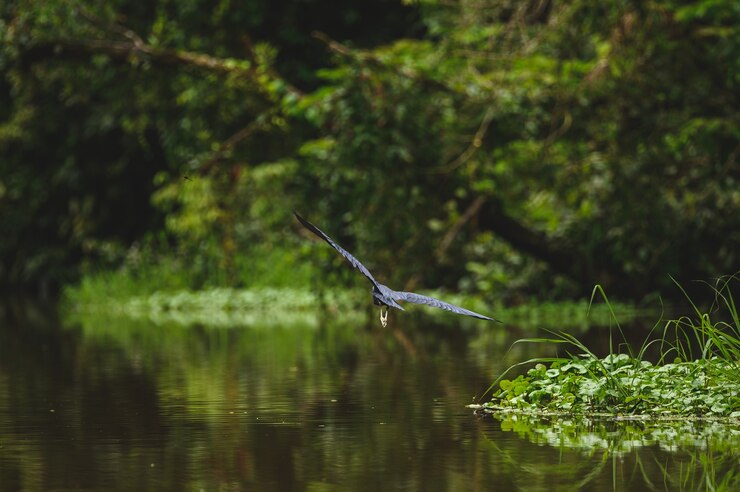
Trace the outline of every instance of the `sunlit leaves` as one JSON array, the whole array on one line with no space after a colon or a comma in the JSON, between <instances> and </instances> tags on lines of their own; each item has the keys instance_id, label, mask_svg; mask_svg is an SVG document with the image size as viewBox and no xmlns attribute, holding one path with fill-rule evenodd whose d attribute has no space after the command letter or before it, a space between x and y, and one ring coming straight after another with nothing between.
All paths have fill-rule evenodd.
<instances>
[{"instance_id":1,"label":"sunlit leaves","mask_svg":"<svg viewBox=\"0 0 740 492\"><path fill-rule=\"evenodd\" d=\"M223 212L218 203L218 197L214 189L214 182L209 179L199 178L186 180L184 184L179 181L170 182L159 189L153 197L154 203L162 208L172 210L167 219L167 226L172 232L187 237L189 241L197 242L202 241L212 234L213 228L219 221Z\"/></svg>"}]
</instances>

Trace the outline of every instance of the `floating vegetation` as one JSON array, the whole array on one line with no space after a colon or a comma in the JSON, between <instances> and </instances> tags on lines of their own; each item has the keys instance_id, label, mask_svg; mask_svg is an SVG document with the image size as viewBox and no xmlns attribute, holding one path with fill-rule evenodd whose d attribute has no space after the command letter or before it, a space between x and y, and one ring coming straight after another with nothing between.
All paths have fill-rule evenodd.
<instances>
[{"instance_id":1,"label":"floating vegetation","mask_svg":"<svg viewBox=\"0 0 740 492\"><path fill-rule=\"evenodd\" d=\"M504 379L499 382L499 388L482 408L494 412L516 412L545 415L570 414L593 416L615 416L622 415L660 417L689 417L702 419L725 418L740 420L740 367L737 363L715 358L695 361L654 365L650 361L636 359L624 354L611 354L602 359L586 355L555 361L548 366L540 363L512 380Z\"/></svg>"},{"instance_id":2,"label":"floating vegetation","mask_svg":"<svg viewBox=\"0 0 740 492\"><path fill-rule=\"evenodd\" d=\"M349 313L354 316L361 316L362 312L351 308L353 303L351 296L340 293L332 294L330 306L318 295L307 290L266 288L251 290L244 290L225 288L215 288L206 290L196 291L156 292L149 295L125 297L120 299L110 298L93 301L87 299L81 303L75 303L72 307L75 312L98 315L121 316L134 319L145 319L157 325L170 324L194 324L229 327L256 324L281 324L303 321L316 320L317 306L323 306L324 310L333 314L340 312Z\"/></svg>"},{"instance_id":3,"label":"floating vegetation","mask_svg":"<svg viewBox=\"0 0 740 492\"><path fill-rule=\"evenodd\" d=\"M511 367L491 385L492 399L480 407L483 411L498 414L517 413L542 416L575 415L590 417L679 418L740 422L740 321L730 288L731 283L738 277L732 276L719 280L714 290L717 302L705 313L692 303L697 318L684 316L666 323L659 337L645 341L639 351L634 352L625 340L626 353L617 353L610 342L610 354L600 359L573 335L560 332L553 338L522 339L517 342L566 344L580 353L566 357L540 358L526 361ZM503 379L510 370L523 364L536 364L531 369L513 379ZM660 356L656 365L645 359L645 353L652 344L660 347ZM603 290L597 285L591 298L599 291L611 311L611 307ZM711 321L721 308L727 321ZM615 318L616 329L624 336Z\"/></svg>"},{"instance_id":4,"label":"floating vegetation","mask_svg":"<svg viewBox=\"0 0 740 492\"><path fill-rule=\"evenodd\" d=\"M325 314L350 318L365 318L367 312L363 289L323 291L319 293L308 288L268 287L245 289L223 288L211 288L193 291L185 289L148 291L142 287L143 294L137 295L135 285L127 285L120 291L95 280L65 291L67 312L145 319L159 325L171 323L222 326L237 326L257 323L264 324L316 320L317 315ZM608 326L612 315L611 307L601 305L590 308L587 300L558 303L542 303L494 309L509 326L525 329L533 329L557 325L572 330L584 331L592 326ZM421 291L426 295L448 299L453 303L481 312L493 309L478 298L440 291ZM624 318L631 319L641 313L629 305L620 304L617 309ZM475 323L462 321L453 316L435 316L435 323L452 323L469 326ZM401 315L405 317L424 316L427 310L421 306Z\"/></svg>"}]
</instances>

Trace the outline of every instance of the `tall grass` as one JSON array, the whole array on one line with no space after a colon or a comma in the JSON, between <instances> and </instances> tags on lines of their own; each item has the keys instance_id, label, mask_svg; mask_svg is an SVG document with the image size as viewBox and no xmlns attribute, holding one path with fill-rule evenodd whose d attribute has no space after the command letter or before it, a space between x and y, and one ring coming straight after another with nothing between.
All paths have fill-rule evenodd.
<instances>
[{"instance_id":1,"label":"tall grass","mask_svg":"<svg viewBox=\"0 0 740 492\"><path fill-rule=\"evenodd\" d=\"M727 361L740 362L740 319L731 289L732 282L738 280L737 274L718 279L714 286L707 284L714 292L714 300L711 306L704 312L694 303L680 284L673 279L674 282L684 295L693 309L695 316L683 316L677 319L668 321L663 332L661 356L665 360L670 354L681 360L707 359L717 357ZM713 315L722 316L724 314L725 320L713 321ZM671 334L672 341L668 341ZM699 353L694 353L697 348Z\"/></svg>"}]
</instances>

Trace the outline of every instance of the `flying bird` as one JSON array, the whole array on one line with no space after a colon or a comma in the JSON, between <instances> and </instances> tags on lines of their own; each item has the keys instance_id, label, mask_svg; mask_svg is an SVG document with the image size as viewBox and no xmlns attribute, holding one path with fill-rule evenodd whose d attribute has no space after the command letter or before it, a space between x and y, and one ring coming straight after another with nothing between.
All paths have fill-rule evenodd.
<instances>
[{"instance_id":1,"label":"flying bird","mask_svg":"<svg viewBox=\"0 0 740 492\"><path fill-rule=\"evenodd\" d=\"M383 327L387 326L388 308L392 307L401 310L405 310L397 301L403 301L440 308L455 313L492 321L501 322L498 320L431 297L410 292L396 291L378 282L363 264L347 251L340 246L321 230L294 211L294 215L303 226L325 241L366 277L371 281L372 289L373 303L381 307L380 314L381 323Z\"/></svg>"}]
</instances>

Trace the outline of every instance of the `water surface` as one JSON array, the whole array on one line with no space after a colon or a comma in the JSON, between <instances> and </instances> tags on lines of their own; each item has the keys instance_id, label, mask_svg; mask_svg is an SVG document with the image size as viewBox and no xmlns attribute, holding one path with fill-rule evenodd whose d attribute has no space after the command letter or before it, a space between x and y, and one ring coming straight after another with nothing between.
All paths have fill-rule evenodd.
<instances>
[{"instance_id":1,"label":"water surface","mask_svg":"<svg viewBox=\"0 0 740 492\"><path fill-rule=\"evenodd\" d=\"M201 324L157 323L111 316L61 323L55 311L11 304L4 309L0 330L0 490L477 490L674 490L674 478L684 489L701 489L704 484L738 476L737 428L719 429L724 441L711 432L686 440L638 436L615 427L584 429L477 417L467 407L505 367L533 355L525 345L509 347L522 333L516 329L465 319L441 327L398 316L389 327L313 316L292 323L264 321L239 326L210 328Z\"/></svg>"}]
</instances>

